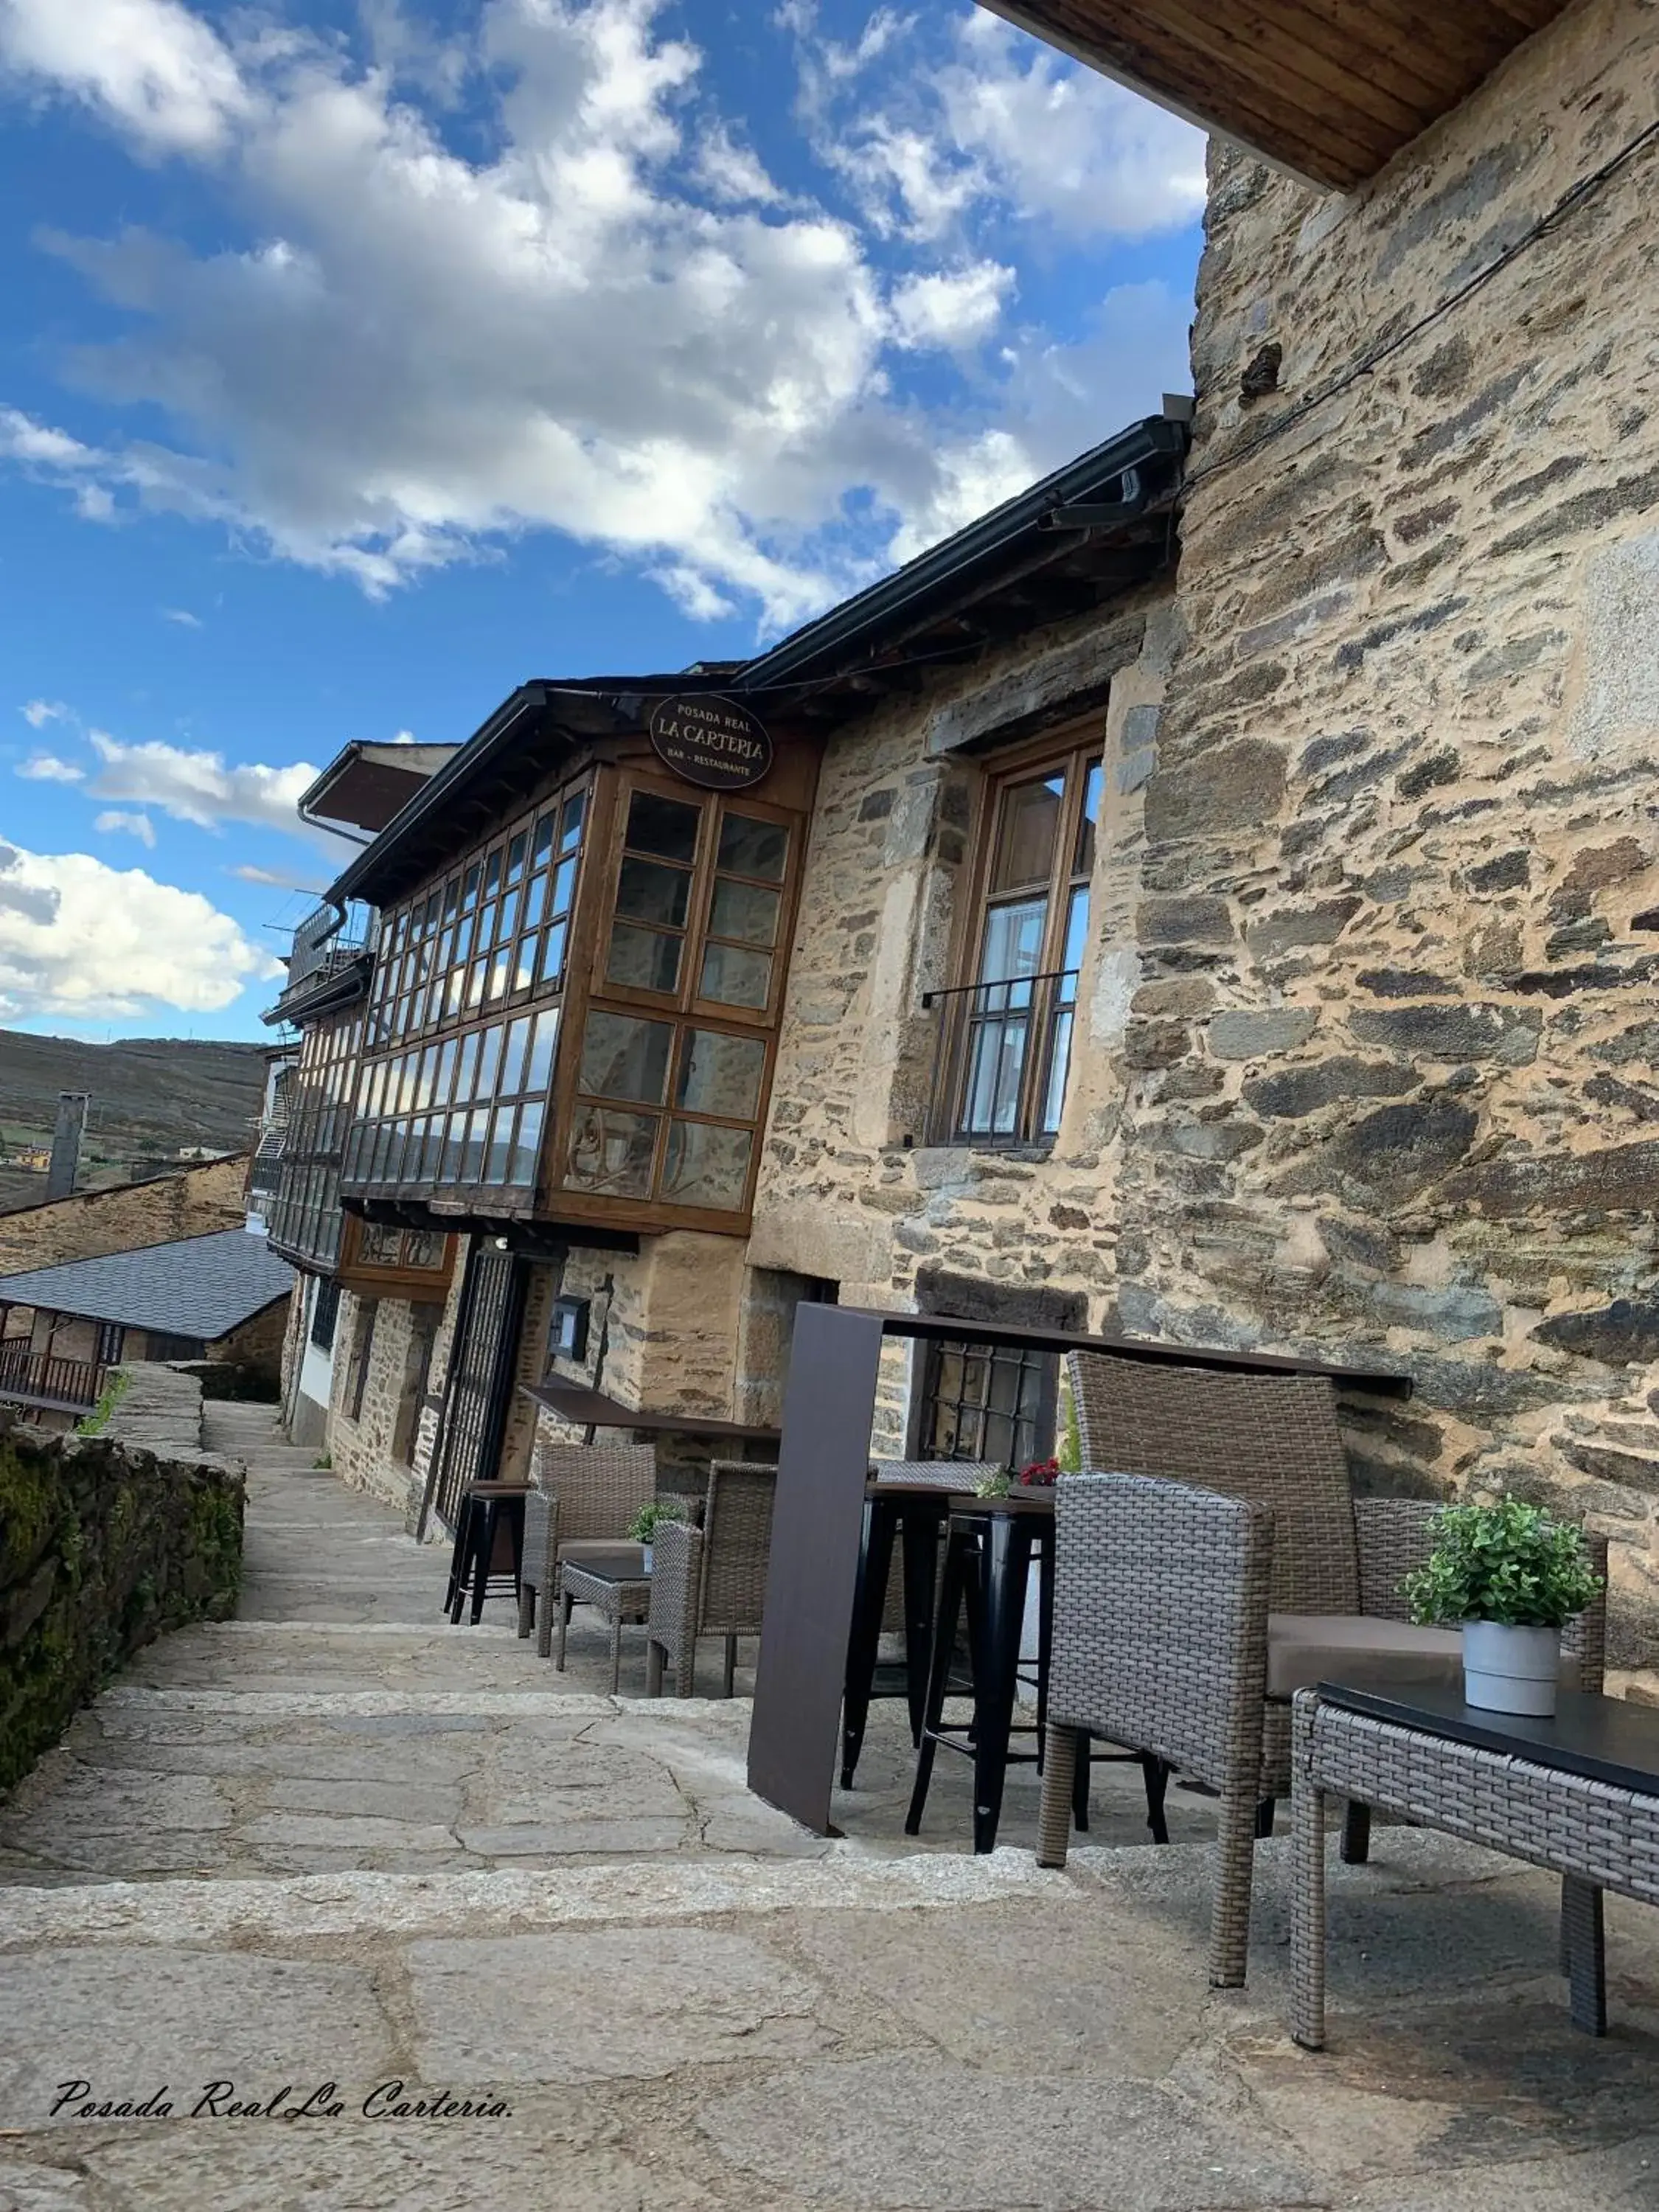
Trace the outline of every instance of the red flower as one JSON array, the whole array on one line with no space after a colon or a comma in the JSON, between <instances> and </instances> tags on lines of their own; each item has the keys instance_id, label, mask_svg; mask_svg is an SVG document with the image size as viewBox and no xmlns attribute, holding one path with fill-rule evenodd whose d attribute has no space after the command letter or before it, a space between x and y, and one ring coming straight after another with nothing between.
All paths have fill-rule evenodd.
<instances>
[{"instance_id":1,"label":"red flower","mask_svg":"<svg viewBox=\"0 0 1659 2212\"><path fill-rule=\"evenodd\" d=\"M1050 1486L1056 1481L1061 1471L1056 1458L1051 1458L1030 1463L1019 1473L1018 1480L1023 1486Z\"/></svg>"}]
</instances>

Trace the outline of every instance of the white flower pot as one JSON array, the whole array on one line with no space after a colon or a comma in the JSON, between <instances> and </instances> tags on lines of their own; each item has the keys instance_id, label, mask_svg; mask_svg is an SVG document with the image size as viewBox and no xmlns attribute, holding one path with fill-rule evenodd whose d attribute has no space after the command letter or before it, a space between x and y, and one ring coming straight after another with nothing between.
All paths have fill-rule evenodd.
<instances>
[{"instance_id":1,"label":"white flower pot","mask_svg":"<svg viewBox=\"0 0 1659 2212\"><path fill-rule=\"evenodd\" d=\"M1556 1710L1560 1650L1559 1631L1550 1627L1517 1626L1471 1620L1462 1626L1466 1703L1471 1707L1534 1717L1553 1717Z\"/></svg>"},{"instance_id":2,"label":"white flower pot","mask_svg":"<svg viewBox=\"0 0 1659 2212\"><path fill-rule=\"evenodd\" d=\"M642 1547L641 1567L644 1573L649 1575L653 1571L653 1545L647 1541Z\"/></svg>"}]
</instances>

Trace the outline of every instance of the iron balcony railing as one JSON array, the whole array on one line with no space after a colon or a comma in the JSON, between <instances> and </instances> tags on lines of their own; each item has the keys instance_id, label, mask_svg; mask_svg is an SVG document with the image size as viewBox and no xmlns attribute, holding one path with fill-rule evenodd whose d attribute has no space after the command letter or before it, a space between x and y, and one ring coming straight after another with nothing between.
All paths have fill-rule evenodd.
<instances>
[{"instance_id":1,"label":"iron balcony railing","mask_svg":"<svg viewBox=\"0 0 1659 2212\"><path fill-rule=\"evenodd\" d=\"M62 1409L91 1408L100 1397L107 1370L102 1364L31 1352L27 1339L0 1344L0 1400Z\"/></svg>"},{"instance_id":2,"label":"iron balcony railing","mask_svg":"<svg viewBox=\"0 0 1659 2212\"><path fill-rule=\"evenodd\" d=\"M939 1012L924 1141L931 1146L991 1147L1045 1146L1058 1133L1072 1048L1079 969L966 984L924 994L923 1008Z\"/></svg>"},{"instance_id":3,"label":"iron balcony railing","mask_svg":"<svg viewBox=\"0 0 1659 2212\"><path fill-rule=\"evenodd\" d=\"M338 909L325 904L313 910L295 928L289 964L288 987L291 988L357 957L366 948L366 930L361 914L348 909L343 920Z\"/></svg>"}]
</instances>

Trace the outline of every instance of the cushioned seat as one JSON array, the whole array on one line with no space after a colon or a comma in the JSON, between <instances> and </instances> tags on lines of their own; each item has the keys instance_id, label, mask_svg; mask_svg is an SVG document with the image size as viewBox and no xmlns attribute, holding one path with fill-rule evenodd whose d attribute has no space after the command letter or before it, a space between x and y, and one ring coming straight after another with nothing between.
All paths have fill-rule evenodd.
<instances>
[{"instance_id":1,"label":"cushioned seat","mask_svg":"<svg viewBox=\"0 0 1659 2212\"><path fill-rule=\"evenodd\" d=\"M1462 1680L1462 1637L1457 1630L1429 1628L1366 1615L1306 1615L1273 1613L1268 1616L1267 1696L1287 1700L1297 1691L1325 1680L1340 1682L1347 1674L1363 1670L1367 1680L1403 1691L1425 1687L1460 1687ZM1577 1659L1564 1652L1561 1662L1561 1686L1576 1690L1579 1680Z\"/></svg>"}]
</instances>

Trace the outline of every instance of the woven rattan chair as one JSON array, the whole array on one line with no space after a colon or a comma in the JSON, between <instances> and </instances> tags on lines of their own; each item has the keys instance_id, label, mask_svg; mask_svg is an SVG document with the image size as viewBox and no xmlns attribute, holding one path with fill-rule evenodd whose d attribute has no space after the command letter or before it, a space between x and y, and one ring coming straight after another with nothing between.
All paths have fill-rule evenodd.
<instances>
[{"instance_id":1,"label":"woven rattan chair","mask_svg":"<svg viewBox=\"0 0 1659 2212\"><path fill-rule=\"evenodd\" d=\"M660 1695L665 1668L672 1669L674 1695L694 1695L696 1650L698 1636L721 1636L726 1644L722 1695L733 1695L737 1638L760 1633L765 1594L776 1476L776 1466L714 1461L711 1467L702 1528L676 1523L659 1524L654 1534L650 1610L647 1628L647 1696Z\"/></svg>"},{"instance_id":2,"label":"woven rattan chair","mask_svg":"<svg viewBox=\"0 0 1659 2212\"><path fill-rule=\"evenodd\" d=\"M1044 1865L1063 1865L1077 1747L1091 1734L1158 1757L1219 1790L1226 1806L1243 1790L1257 1806L1256 1832L1271 1832L1273 1801L1289 1793L1291 1700L1296 1690L1354 1667L1395 1674L1403 1686L1459 1680L1462 1646L1455 1632L1410 1627L1399 1586L1431 1548L1431 1501L1353 1498L1330 1383L1322 1377L1243 1375L1073 1354L1072 1376L1085 1465L1118 1474L1146 1476L1255 1504L1271 1516L1268 1570L1259 1631L1264 1653L1255 1729L1247 1748L1230 1736L1220 1771L1220 1735L1182 1710L1197 1692L1168 1658L1188 1645L1198 1626L1172 1610L1164 1627L1145 1626L1137 1658L1149 1682L1127 1705L1114 1674L1109 1697L1097 1698L1075 1656L1109 1638L1133 1585L1162 1573L1152 1524L1108 1553L1074 1511L1059 1520L1054 1669L1050 1692L1040 1856ZM1224 1828L1211 1972L1224 1986L1243 1980L1251 1862L1234 1855ZM1599 1692L1605 1670L1606 1592L1563 1636L1563 1654L1577 1686ZM1346 1823L1344 1856L1363 1859L1368 1846L1368 1816L1355 1807ZM1218 1579L1207 1593L1182 1598L1197 1613L1236 1601ZM1204 1737L1203 1759L1170 1755L1164 1743L1193 1735ZM1606 1542L1589 1539L1598 1571L1605 1571Z\"/></svg>"},{"instance_id":3,"label":"woven rattan chair","mask_svg":"<svg viewBox=\"0 0 1659 2212\"><path fill-rule=\"evenodd\" d=\"M656 1455L649 1446L599 1445L573 1446L544 1443L537 1448L533 1485L526 1499L524 1546L520 1580L519 1636L526 1638L534 1629L540 1656L551 1656L559 1562L566 1557L580 1558L584 1551L611 1550L628 1540L628 1528L641 1508L656 1497Z\"/></svg>"}]
</instances>

